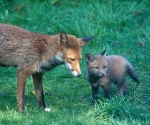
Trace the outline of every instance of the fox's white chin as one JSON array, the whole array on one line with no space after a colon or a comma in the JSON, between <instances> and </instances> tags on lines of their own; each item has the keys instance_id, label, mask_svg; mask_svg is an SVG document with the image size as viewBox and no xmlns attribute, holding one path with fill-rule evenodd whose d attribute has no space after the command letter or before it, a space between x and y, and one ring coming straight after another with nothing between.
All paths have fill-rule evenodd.
<instances>
[{"instance_id":1,"label":"fox's white chin","mask_svg":"<svg viewBox=\"0 0 150 125\"><path fill-rule=\"evenodd\" d=\"M74 70L70 72L73 74L71 75L78 76L78 73Z\"/></svg>"},{"instance_id":2,"label":"fox's white chin","mask_svg":"<svg viewBox=\"0 0 150 125\"><path fill-rule=\"evenodd\" d=\"M69 70L72 74L73 76L77 76L76 77L81 75L81 72L80 74L76 72L78 71L73 70L70 64L66 62L65 63L65 64L67 68L68 70L69 68Z\"/></svg>"}]
</instances>

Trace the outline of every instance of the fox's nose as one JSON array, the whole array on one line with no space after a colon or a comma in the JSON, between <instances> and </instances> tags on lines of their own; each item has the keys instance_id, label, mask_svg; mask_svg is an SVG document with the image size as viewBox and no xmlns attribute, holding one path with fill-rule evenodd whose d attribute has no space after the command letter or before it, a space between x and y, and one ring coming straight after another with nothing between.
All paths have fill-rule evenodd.
<instances>
[{"instance_id":1,"label":"fox's nose","mask_svg":"<svg viewBox=\"0 0 150 125\"><path fill-rule=\"evenodd\" d=\"M80 77L81 75L82 74L77 74L77 77Z\"/></svg>"}]
</instances>

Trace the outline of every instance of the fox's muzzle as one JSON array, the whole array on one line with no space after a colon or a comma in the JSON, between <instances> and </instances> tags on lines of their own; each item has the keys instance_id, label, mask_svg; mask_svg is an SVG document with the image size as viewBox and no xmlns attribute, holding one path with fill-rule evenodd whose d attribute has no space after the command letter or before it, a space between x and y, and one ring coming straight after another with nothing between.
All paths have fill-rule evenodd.
<instances>
[{"instance_id":1,"label":"fox's muzzle","mask_svg":"<svg viewBox=\"0 0 150 125\"><path fill-rule=\"evenodd\" d=\"M77 77L81 76L81 72L79 68L79 71L76 70L72 68L72 66L67 62L65 62L65 64L67 68L68 70L69 68L69 70L72 74L72 75Z\"/></svg>"}]
</instances>

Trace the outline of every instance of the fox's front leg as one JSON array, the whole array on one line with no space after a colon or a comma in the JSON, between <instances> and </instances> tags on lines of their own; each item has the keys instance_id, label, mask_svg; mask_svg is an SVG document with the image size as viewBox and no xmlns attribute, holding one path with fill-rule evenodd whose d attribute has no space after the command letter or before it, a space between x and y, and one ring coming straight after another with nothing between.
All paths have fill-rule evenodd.
<instances>
[{"instance_id":1,"label":"fox's front leg","mask_svg":"<svg viewBox=\"0 0 150 125\"><path fill-rule=\"evenodd\" d=\"M25 96L24 98L25 94L25 89L26 81L28 76L23 72L22 71L18 71L17 74L17 89L18 103L18 108L20 112L23 112L24 110L24 100Z\"/></svg>"},{"instance_id":2,"label":"fox's front leg","mask_svg":"<svg viewBox=\"0 0 150 125\"><path fill-rule=\"evenodd\" d=\"M94 103L98 102L99 97L98 96L99 86L95 86L97 87L91 85L92 93L92 95L93 99L92 104L96 104Z\"/></svg>"},{"instance_id":3,"label":"fox's front leg","mask_svg":"<svg viewBox=\"0 0 150 125\"><path fill-rule=\"evenodd\" d=\"M44 100L44 96L43 91L42 82L43 74L41 73L36 73L32 75L33 80L36 93L36 97L40 107L43 109L47 108L46 107Z\"/></svg>"}]
</instances>

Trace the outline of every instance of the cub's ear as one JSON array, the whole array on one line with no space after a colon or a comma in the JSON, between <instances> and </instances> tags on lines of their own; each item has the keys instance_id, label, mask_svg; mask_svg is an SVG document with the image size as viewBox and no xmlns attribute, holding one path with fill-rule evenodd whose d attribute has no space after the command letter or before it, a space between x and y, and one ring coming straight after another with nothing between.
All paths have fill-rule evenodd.
<instances>
[{"instance_id":1,"label":"cub's ear","mask_svg":"<svg viewBox=\"0 0 150 125\"><path fill-rule=\"evenodd\" d=\"M105 57L106 56L106 52L108 51L104 50L101 54L102 55Z\"/></svg>"},{"instance_id":2,"label":"cub's ear","mask_svg":"<svg viewBox=\"0 0 150 125\"><path fill-rule=\"evenodd\" d=\"M95 58L92 54L88 53L86 53L86 60L88 63L93 62Z\"/></svg>"},{"instance_id":3,"label":"cub's ear","mask_svg":"<svg viewBox=\"0 0 150 125\"><path fill-rule=\"evenodd\" d=\"M90 37L78 38L81 42L81 46L83 46L88 42L94 38L94 36L88 36Z\"/></svg>"},{"instance_id":4,"label":"cub's ear","mask_svg":"<svg viewBox=\"0 0 150 125\"><path fill-rule=\"evenodd\" d=\"M68 47L68 38L65 32L63 31L61 31L59 35L59 44L64 46L67 47Z\"/></svg>"}]
</instances>

